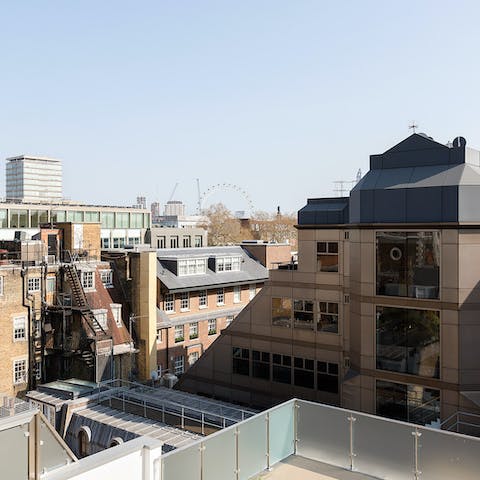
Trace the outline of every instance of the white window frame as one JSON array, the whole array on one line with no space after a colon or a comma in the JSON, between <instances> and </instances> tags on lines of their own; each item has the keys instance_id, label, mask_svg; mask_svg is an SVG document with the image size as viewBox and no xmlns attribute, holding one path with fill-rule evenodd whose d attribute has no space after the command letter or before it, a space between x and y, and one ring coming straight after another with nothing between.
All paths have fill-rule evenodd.
<instances>
[{"instance_id":1,"label":"white window frame","mask_svg":"<svg viewBox=\"0 0 480 480\"><path fill-rule=\"evenodd\" d=\"M198 338L199 332L198 322L193 322L189 324L189 339L194 339Z\"/></svg>"},{"instance_id":2,"label":"white window frame","mask_svg":"<svg viewBox=\"0 0 480 480\"><path fill-rule=\"evenodd\" d=\"M5 278L4 276L0 276L0 296L3 296L4 294L4 278Z\"/></svg>"},{"instance_id":3,"label":"white window frame","mask_svg":"<svg viewBox=\"0 0 480 480\"><path fill-rule=\"evenodd\" d=\"M199 307L200 309L204 309L208 307L208 294L207 290L200 290L198 295Z\"/></svg>"},{"instance_id":4,"label":"white window frame","mask_svg":"<svg viewBox=\"0 0 480 480\"><path fill-rule=\"evenodd\" d=\"M103 269L105 270L100 270L100 275L102 283L103 284L105 288L111 288L114 286L113 283L113 271L110 269Z\"/></svg>"},{"instance_id":5,"label":"white window frame","mask_svg":"<svg viewBox=\"0 0 480 480\"><path fill-rule=\"evenodd\" d=\"M242 260L240 256L235 256L231 257L216 257L216 272L239 271L241 270L241 260Z\"/></svg>"},{"instance_id":6,"label":"white window frame","mask_svg":"<svg viewBox=\"0 0 480 480\"><path fill-rule=\"evenodd\" d=\"M52 276L50 276L46 278L46 293L54 293L56 289L56 277Z\"/></svg>"},{"instance_id":7,"label":"white window frame","mask_svg":"<svg viewBox=\"0 0 480 480\"><path fill-rule=\"evenodd\" d=\"M177 265L177 276L199 275L206 274L207 264L207 258L191 258L189 259L182 259L178 260Z\"/></svg>"},{"instance_id":8,"label":"white window frame","mask_svg":"<svg viewBox=\"0 0 480 480\"><path fill-rule=\"evenodd\" d=\"M28 278L28 293L32 293L39 292L41 288L41 281L40 277L32 277Z\"/></svg>"},{"instance_id":9,"label":"white window frame","mask_svg":"<svg viewBox=\"0 0 480 480\"><path fill-rule=\"evenodd\" d=\"M233 289L233 299L234 303L240 303L241 301L241 290L242 292L241 286L234 286Z\"/></svg>"},{"instance_id":10,"label":"white window frame","mask_svg":"<svg viewBox=\"0 0 480 480\"><path fill-rule=\"evenodd\" d=\"M209 319L208 322L208 335L213 335L217 334L218 330L217 331L218 326L217 323L218 323L216 318L212 319Z\"/></svg>"},{"instance_id":11,"label":"white window frame","mask_svg":"<svg viewBox=\"0 0 480 480\"><path fill-rule=\"evenodd\" d=\"M174 373L175 375L179 375L183 374L185 370L184 367L184 356L182 355L183 356L178 356L174 357L173 365L174 369Z\"/></svg>"},{"instance_id":12,"label":"white window frame","mask_svg":"<svg viewBox=\"0 0 480 480\"><path fill-rule=\"evenodd\" d=\"M227 327L231 324L234 319L234 317L232 314L231 316L227 316L226 319L226 327Z\"/></svg>"},{"instance_id":13,"label":"white window frame","mask_svg":"<svg viewBox=\"0 0 480 480\"><path fill-rule=\"evenodd\" d=\"M164 311L167 313L174 313L175 311L175 298L174 294L165 294L164 297Z\"/></svg>"},{"instance_id":14,"label":"white window frame","mask_svg":"<svg viewBox=\"0 0 480 480\"><path fill-rule=\"evenodd\" d=\"M157 329L156 341L158 345L159 344L162 343L163 339L163 334L162 329Z\"/></svg>"},{"instance_id":15,"label":"white window frame","mask_svg":"<svg viewBox=\"0 0 480 480\"><path fill-rule=\"evenodd\" d=\"M190 299L189 292L182 292L180 295L180 311L182 312L189 311L190 309Z\"/></svg>"},{"instance_id":16,"label":"white window frame","mask_svg":"<svg viewBox=\"0 0 480 480\"><path fill-rule=\"evenodd\" d=\"M13 318L13 342L26 341L27 339L27 320L26 316L22 315L23 316L17 316Z\"/></svg>"},{"instance_id":17,"label":"white window frame","mask_svg":"<svg viewBox=\"0 0 480 480\"><path fill-rule=\"evenodd\" d=\"M96 320L101 327L105 330L108 328L108 324L107 309L96 309L91 311L94 315Z\"/></svg>"},{"instance_id":18,"label":"white window frame","mask_svg":"<svg viewBox=\"0 0 480 480\"><path fill-rule=\"evenodd\" d=\"M113 318L117 327L121 327L123 326L122 319L122 304L114 303L116 304L110 304L110 306Z\"/></svg>"},{"instance_id":19,"label":"white window frame","mask_svg":"<svg viewBox=\"0 0 480 480\"><path fill-rule=\"evenodd\" d=\"M82 270L81 273L81 283L84 290L87 291L95 290L95 272L92 270Z\"/></svg>"},{"instance_id":20,"label":"white window frame","mask_svg":"<svg viewBox=\"0 0 480 480\"><path fill-rule=\"evenodd\" d=\"M174 330L174 339L175 343L179 343L184 341L185 340L184 329L184 325L175 325Z\"/></svg>"},{"instance_id":21,"label":"white window frame","mask_svg":"<svg viewBox=\"0 0 480 480\"><path fill-rule=\"evenodd\" d=\"M192 366L197 360L198 362L199 356L200 356L198 351L194 351L194 352L189 353L188 358L188 362L189 366ZM196 359L191 359L194 357Z\"/></svg>"},{"instance_id":22,"label":"white window frame","mask_svg":"<svg viewBox=\"0 0 480 480\"><path fill-rule=\"evenodd\" d=\"M216 293L217 297L217 306L220 306L225 304L225 292L224 288L219 288Z\"/></svg>"},{"instance_id":23,"label":"white window frame","mask_svg":"<svg viewBox=\"0 0 480 480\"><path fill-rule=\"evenodd\" d=\"M27 363L27 358L17 359L13 360L13 384L16 385L27 383L28 370Z\"/></svg>"}]
</instances>

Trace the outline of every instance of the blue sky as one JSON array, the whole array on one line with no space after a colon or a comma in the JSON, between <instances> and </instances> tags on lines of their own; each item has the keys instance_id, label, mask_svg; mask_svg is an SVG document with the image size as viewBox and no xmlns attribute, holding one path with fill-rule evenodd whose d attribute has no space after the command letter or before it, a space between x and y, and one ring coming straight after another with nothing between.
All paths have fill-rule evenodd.
<instances>
[{"instance_id":1,"label":"blue sky","mask_svg":"<svg viewBox=\"0 0 480 480\"><path fill-rule=\"evenodd\" d=\"M256 209L297 211L309 197L333 195L333 180L353 180L359 167L366 173L370 154L380 153L410 134L408 126L414 119L424 131L443 144L461 134L471 146L480 147L480 60L480 3L456 1L354 1L332 2L297 0L187 1L17 1L0 1L0 158L27 153L64 159L64 196L89 203L132 204L137 194L145 194L149 201L165 202L178 181L175 199L184 200L192 212L197 202L196 178L200 179L201 191L217 183L237 184L248 192ZM245 208L240 195L219 192L210 197L211 202L223 201L233 210ZM0 196L4 195L4 167L0 171Z\"/></svg>"}]
</instances>

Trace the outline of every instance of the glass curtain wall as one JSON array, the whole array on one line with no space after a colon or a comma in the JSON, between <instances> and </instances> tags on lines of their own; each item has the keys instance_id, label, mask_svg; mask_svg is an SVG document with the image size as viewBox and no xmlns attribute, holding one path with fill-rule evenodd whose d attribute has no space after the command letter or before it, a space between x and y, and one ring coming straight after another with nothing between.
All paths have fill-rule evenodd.
<instances>
[{"instance_id":1,"label":"glass curtain wall","mask_svg":"<svg viewBox=\"0 0 480 480\"><path fill-rule=\"evenodd\" d=\"M376 239L377 275L376 279L377 283L376 289L378 295L418 298L439 299L439 293L440 237L439 232L377 232Z\"/></svg>"}]
</instances>

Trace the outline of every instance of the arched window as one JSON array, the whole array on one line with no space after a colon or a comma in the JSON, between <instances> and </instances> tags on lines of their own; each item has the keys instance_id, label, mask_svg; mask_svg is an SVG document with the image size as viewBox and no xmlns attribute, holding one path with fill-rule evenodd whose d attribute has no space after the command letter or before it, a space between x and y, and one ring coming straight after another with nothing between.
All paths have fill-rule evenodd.
<instances>
[{"instance_id":1,"label":"arched window","mask_svg":"<svg viewBox=\"0 0 480 480\"><path fill-rule=\"evenodd\" d=\"M91 431L88 426L82 426L78 433L78 451L81 458L88 456L90 453Z\"/></svg>"},{"instance_id":2,"label":"arched window","mask_svg":"<svg viewBox=\"0 0 480 480\"><path fill-rule=\"evenodd\" d=\"M111 439L110 443L109 448L119 445L123 443L123 439L119 437L115 437Z\"/></svg>"}]
</instances>

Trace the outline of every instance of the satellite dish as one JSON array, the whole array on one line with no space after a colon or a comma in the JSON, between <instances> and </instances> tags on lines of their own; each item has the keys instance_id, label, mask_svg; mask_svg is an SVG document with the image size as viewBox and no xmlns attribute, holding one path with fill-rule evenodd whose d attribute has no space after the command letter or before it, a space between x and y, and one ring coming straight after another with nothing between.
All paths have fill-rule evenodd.
<instances>
[{"instance_id":1,"label":"satellite dish","mask_svg":"<svg viewBox=\"0 0 480 480\"><path fill-rule=\"evenodd\" d=\"M151 371L151 376L150 374L151 379L155 381L158 380L158 372L156 370L152 370L154 371Z\"/></svg>"},{"instance_id":2,"label":"satellite dish","mask_svg":"<svg viewBox=\"0 0 480 480\"><path fill-rule=\"evenodd\" d=\"M466 146L466 140L464 137L458 136L453 141L453 146L456 148L462 148Z\"/></svg>"}]
</instances>

